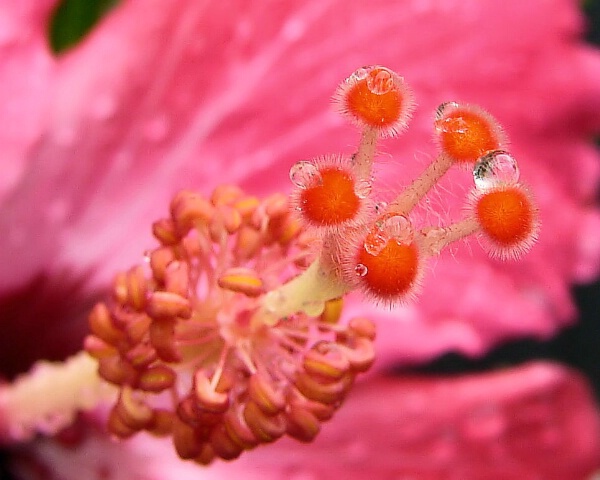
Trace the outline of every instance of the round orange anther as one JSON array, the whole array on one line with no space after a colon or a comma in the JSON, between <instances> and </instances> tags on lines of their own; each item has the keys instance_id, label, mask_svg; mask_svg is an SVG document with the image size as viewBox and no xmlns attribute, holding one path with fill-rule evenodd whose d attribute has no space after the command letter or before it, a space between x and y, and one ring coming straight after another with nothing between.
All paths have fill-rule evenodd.
<instances>
[{"instance_id":1,"label":"round orange anther","mask_svg":"<svg viewBox=\"0 0 600 480\"><path fill-rule=\"evenodd\" d=\"M375 128L381 137L394 136L406 127L414 106L412 93L405 83L403 78L394 72L383 66L371 66L358 69L339 86L334 97L341 113L347 116L360 127Z\"/></svg>"},{"instance_id":2,"label":"round orange anther","mask_svg":"<svg viewBox=\"0 0 600 480\"><path fill-rule=\"evenodd\" d=\"M488 151L499 149L503 146L505 139L498 122L488 113L477 106L463 105L453 102L449 102L440 106L436 112L435 129L441 150L456 162L461 163L469 163L474 162Z\"/></svg>"},{"instance_id":3,"label":"round orange anther","mask_svg":"<svg viewBox=\"0 0 600 480\"><path fill-rule=\"evenodd\" d=\"M420 274L420 266L419 251L414 243L398 243L395 239L391 239L376 253L369 253L363 245L359 251L355 273L359 278L359 283L367 294L377 300L387 303L391 303L405 299L410 296L418 285L418 281Z\"/></svg>"},{"instance_id":4,"label":"round orange anther","mask_svg":"<svg viewBox=\"0 0 600 480\"><path fill-rule=\"evenodd\" d=\"M510 187L497 189L481 195L477 198L474 210L475 215L482 230L486 237L491 243L490 250L493 255L503 258L518 256L528 250L536 239L538 226L536 208L526 191L518 185Z\"/></svg>"},{"instance_id":5,"label":"round orange anther","mask_svg":"<svg viewBox=\"0 0 600 480\"><path fill-rule=\"evenodd\" d=\"M359 186L352 170L350 158L341 157L321 157L312 162L302 161L297 163L290 169L290 177L295 186L291 199L291 206L296 211L301 222L310 227L327 231L345 226L355 225L363 220L368 209L367 188L363 189L362 180Z\"/></svg>"}]
</instances>

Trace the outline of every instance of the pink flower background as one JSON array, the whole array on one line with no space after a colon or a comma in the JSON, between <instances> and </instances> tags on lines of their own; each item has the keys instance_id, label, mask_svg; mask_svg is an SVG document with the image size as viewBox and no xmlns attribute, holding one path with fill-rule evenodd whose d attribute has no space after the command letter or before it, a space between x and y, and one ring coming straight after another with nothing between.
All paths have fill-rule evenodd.
<instances>
[{"instance_id":1,"label":"pink flower background","mask_svg":"<svg viewBox=\"0 0 600 480\"><path fill-rule=\"evenodd\" d=\"M595 202L600 164L591 138L600 128L600 53L581 41L582 19L575 0L376 0L369 2L332 0L272 1L127 0L107 16L83 43L58 58L48 52L47 25L55 0L9 0L0 4L0 138L2 146L0 196L0 371L10 378L41 358L59 359L79 349L90 305L103 294L115 272L141 260L143 251L152 245L150 222L166 214L169 197L182 187L208 192L220 183L235 183L256 194L289 190L288 169L296 161L325 153L352 152L359 134L330 109L330 97L338 83L360 65L383 64L399 72L413 88L419 106L406 135L381 143L376 188L382 199L391 198L436 156L431 123L436 106L449 99L481 104L503 123L522 174L541 207L542 229L539 243L521 262L503 263L489 260L475 240L457 246L431 264L420 300L394 311L380 310L352 296L347 315L367 314L379 322L379 367L419 364L451 349L478 356L503 340L525 336L548 338L578 316L568 290L573 283L593 280L600 267L600 216ZM463 379L372 379L361 386L315 445L298 447L290 442L249 454L241 464L287 478L329 478L342 468L342 459L354 459L344 478L393 478L443 479L582 478L600 466L597 413L584 382L568 370L545 363L518 370ZM537 430L515 420L474 443L454 427L448 438L456 442L436 468L428 464L434 439L427 432L440 431L473 407L501 409L506 417L531 396L543 398L536 428L553 423L559 443L526 437ZM418 220L424 224L442 225L458 218L472 179L467 171L452 172L434 192ZM40 456L57 467L67 454L53 443L41 442ZM343 451L341 437L366 436L370 442ZM110 458L108 442L99 436L103 448L93 458ZM128 460L138 466L134 440ZM560 463L560 467L543 466L545 457ZM412 420L418 433L402 434ZM417 420L404 418L413 403ZM507 444L511 438L522 442L519 448Z\"/></svg>"}]
</instances>

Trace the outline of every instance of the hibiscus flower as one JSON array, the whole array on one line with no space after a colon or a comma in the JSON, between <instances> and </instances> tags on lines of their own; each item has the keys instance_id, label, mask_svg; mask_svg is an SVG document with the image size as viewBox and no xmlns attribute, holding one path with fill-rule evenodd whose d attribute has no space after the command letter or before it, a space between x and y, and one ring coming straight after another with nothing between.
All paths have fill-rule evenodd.
<instances>
[{"instance_id":1,"label":"hibiscus flower","mask_svg":"<svg viewBox=\"0 0 600 480\"><path fill-rule=\"evenodd\" d=\"M359 65L382 64L399 71L413 88L418 105L409 129L401 138L383 141L375 188L390 199L436 156L436 145L431 139L433 111L444 101L455 100L484 105L503 124L522 172L539 205L542 228L536 248L516 264L490 260L476 243L460 245L439 259L426 277L419 301L389 311L352 298L346 308L353 315L366 315L377 321L379 366L417 363L452 349L476 356L502 340L525 335L546 338L576 318L568 285L592 279L598 272L600 219L594 202L599 160L589 138L600 124L599 54L580 43L581 19L572 2L558 0L529 2L429 2L421 1L260 3L132 0L121 3L77 48L57 58L49 54L46 38L48 16L56 2L32 0L0 7L3 28L2 51L3 178L0 187L3 233L0 254L4 267L0 277L2 335L0 357L3 374L10 379L41 359L60 359L79 350L87 328L85 317L94 301L105 293L114 274L141 260L143 250L153 246L149 225L165 214L172 194L183 187L207 193L220 183L236 184L259 196L289 189L287 171L297 160L340 151L351 152L358 135L327 108L334 87ZM354 474L368 476L366 468L382 468L380 478L400 474L431 478L487 478L473 443L452 444L444 467L419 467L434 441L419 429L435 430L457 418L465 405L483 405L484 417L493 409L508 411L538 393L556 410L568 400L580 406L571 417L556 422L560 442L552 443L552 432L493 421L485 453L507 468L496 478L546 478L567 471L561 478L582 478L598 465L597 428L594 411L584 387L565 370L547 365L486 377L451 382L371 380L347 404L379 417L379 426L391 418L403 426L402 411L412 409L410 394L431 396L433 418L418 417L415 438L400 427L398 444L387 444L380 464L367 467L370 450L357 442L345 455L365 459ZM570 438L590 438L583 450L566 450L563 469L545 470L537 463L492 448L503 431L535 459L547 452L543 439L523 448L528 435L516 435L513 430L549 437L553 453ZM289 443L256 456L254 461L271 463L273 475L305 474L315 464L315 476L336 468ZM459 215L468 186L462 171L442 180L422 215L430 221L442 223ZM36 448L43 459L58 466L69 454L44 440ZM398 409L382 408L373 397L399 395ZM103 459L111 449L101 437L87 446L102 445L94 454ZM407 466L398 467L391 449L405 450ZM333 419L330 436L318 441L340 445ZM382 442L396 433L379 430L372 440ZM288 459L301 450L307 455L296 462ZM279 448L285 448L285 460L274 460ZM496 403L486 406L487 392L493 392ZM564 389L566 401L549 394ZM135 464L135 440L131 440L131 463ZM536 420L554 418L546 409ZM518 377L521 388L507 388ZM350 423L340 418L340 432ZM455 397L446 404L446 391Z\"/></svg>"}]
</instances>

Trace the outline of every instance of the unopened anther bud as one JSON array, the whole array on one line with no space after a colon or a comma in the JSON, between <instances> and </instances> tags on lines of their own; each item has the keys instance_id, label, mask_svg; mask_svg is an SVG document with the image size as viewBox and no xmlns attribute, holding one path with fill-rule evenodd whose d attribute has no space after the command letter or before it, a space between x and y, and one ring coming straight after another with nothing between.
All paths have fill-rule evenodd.
<instances>
[{"instance_id":1,"label":"unopened anther bud","mask_svg":"<svg viewBox=\"0 0 600 480\"><path fill-rule=\"evenodd\" d=\"M165 365L156 365L147 369L142 372L138 381L138 387L142 390L157 393L172 387L176 378L175 372L169 367Z\"/></svg>"},{"instance_id":2,"label":"unopened anther bud","mask_svg":"<svg viewBox=\"0 0 600 480\"><path fill-rule=\"evenodd\" d=\"M180 317L181 318L189 318L191 314L191 307L189 299L175 293L163 291L156 291L151 294L148 300L146 310L149 315L156 319Z\"/></svg>"},{"instance_id":3,"label":"unopened anther bud","mask_svg":"<svg viewBox=\"0 0 600 480\"><path fill-rule=\"evenodd\" d=\"M128 427L136 431L144 428L150 424L153 418L154 413L152 409L139 399L134 398L133 392L130 387L126 387L121 390L121 393L119 399L116 405L116 411L123 423Z\"/></svg>"},{"instance_id":4,"label":"unopened anther bud","mask_svg":"<svg viewBox=\"0 0 600 480\"><path fill-rule=\"evenodd\" d=\"M320 430L321 426L320 422L314 414L308 410L296 406L292 406L286 411L287 425L286 433L290 436L302 442L311 442L316 437Z\"/></svg>"},{"instance_id":5,"label":"unopened anther bud","mask_svg":"<svg viewBox=\"0 0 600 480\"><path fill-rule=\"evenodd\" d=\"M282 392L278 390L265 378L257 373L250 376L248 387L248 392L250 397L265 414L270 415L274 415L283 410L285 406L285 399Z\"/></svg>"},{"instance_id":6,"label":"unopened anther bud","mask_svg":"<svg viewBox=\"0 0 600 480\"><path fill-rule=\"evenodd\" d=\"M286 427L286 423L282 414L268 416L253 401L249 401L246 405L244 411L244 418L248 426L256 437L263 442L267 443L275 441L285 433Z\"/></svg>"},{"instance_id":7,"label":"unopened anther bud","mask_svg":"<svg viewBox=\"0 0 600 480\"><path fill-rule=\"evenodd\" d=\"M254 270L247 268L240 267L226 270L218 279L218 284L221 288L235 292L242 293L250 297L255 297L264 293L264 287L262 279L257 274Z\"/></svg>"},{"instance_id":8,"label":"unopened anther bud","mask_svg":"<svg viewBox=\"0 0 600 480\"><path fill-rule=\"evenodd\" d=\"M203 370L198 370L194 377L194 395L196 400L201 408L206 411L216 413L224 413L227 409L229 405L229 398L227 394L218 392L213 388L209 379Z\"/></svg>"}]
</instances>

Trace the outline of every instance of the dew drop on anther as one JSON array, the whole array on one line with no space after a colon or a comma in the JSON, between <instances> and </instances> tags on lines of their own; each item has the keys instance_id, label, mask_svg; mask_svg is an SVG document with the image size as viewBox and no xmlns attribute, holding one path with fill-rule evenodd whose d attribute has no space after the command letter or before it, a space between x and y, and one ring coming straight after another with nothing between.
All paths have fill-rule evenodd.
<instances>
[{"instance_id":1,"label":"dew drop on anther","mask_svg":"<svg viewBox=\"0 0 600 480\"><path fill-rule=\"evenodd\" d=\"M366 236L364 243L364 247L365 251L371 255L377 256L383 249L386 246L389 239L382 230L375 228Z\"/></svg>"},{"instance_id":2,"label":"dew drop on anther","mask_svg":"<svg viewBox=\"0 0 600 480\"><path fill-rule=\"evenodd\" d=\"M414 232L410 221L405 215L390 215L382 223L382 228L388 238L393 239L399 243L408 243L412 242Z\"/></svg>"},{"instance_id":3,"label":"dew drop on anther","mask_svg":"<svg viewBox=\"0 0 600 480\"><path fill-rule=\"evenodd\" d=\"M454 109L459 107L460 106L457 102L449 101L450 102L445 102L439 105L435 113L435 120L441 120L448 109Z\"/></svg>"},{"instance_id":4,"label":"dew drop on anther","mask_svg":"<svg viewBox=\"0 0 600 480\"><path fill-rule=\"evenodd\" d=\"M304 189L319 184L321 181L321 176L317 167L313 163L306 161L299 161L292 166L289 173L289 177L293 184L299 188Z\"/></svg>"},{"instance_id":5,"label":"dew drop on anther","mask_svg":"<svg viewBox=\"0 0 600 480\"><path fill-rule=\"evenodd\" d=\"M372 69L372 67L363 67L359 68L355 71L348 77L347 81L352 82L360 81L363 80L368 77L369 74Z\"/></svg>"},{"instance_id":6,"label":"dew drop on anther","mask_svg":"<svg viewBox=\"0 0 600 480\"><path fill-rule=\"evenodd\" d=\"M357 264L355 268L355 272L358 276L363 277L367 275L368 271L368 269L364 264L360 263L358 264Z\"/></svg>"},{"instance_id":7,"label":"dew drop on anther","mask_svg":"<svg viewBox=\"0 0 600 480\"><path fill-rule=\"evenodd\" d=\"M383 249L387 245L388 241L393 240L400 244L410 244L414 236L414 231L411 222L406 216L402 215L388 214L377 220L374 224L369 233L365 238L364 247L367 252L372 255L378 255Z\"/></svg>"},{"instance_id":8,"label":"dew drop on anther","mask_svg":"<svg viewBox=\"0 0 600 480\"><path fill-rule=\"evenodd\" d=\"M376 67L372 71L367 78L367 87L371 93L378 95L383 95L389 92L393 89L394 85L394 80L391 72L386 69L380 67Z\"/></svg>"},{"instance_id":9,"label":"dew drop on anther","mask_svg":"<svg viewBox=\"0 0 600 480\"><path fill-rule=\"evenodd\" d=\"M474 182L477 189L481 191L485 191L499 187L515 185L519 179L519 170L517 162L515 158L507 152L502 150L494 150L481 157L475 164L473 171Z\"/></svg>"}]
</instances>

